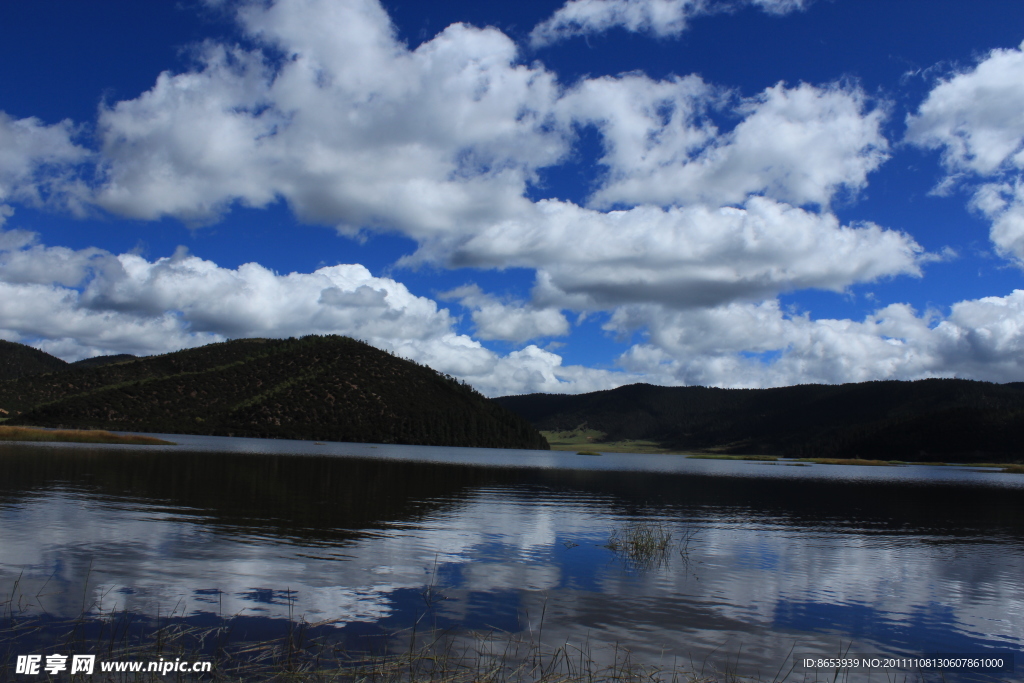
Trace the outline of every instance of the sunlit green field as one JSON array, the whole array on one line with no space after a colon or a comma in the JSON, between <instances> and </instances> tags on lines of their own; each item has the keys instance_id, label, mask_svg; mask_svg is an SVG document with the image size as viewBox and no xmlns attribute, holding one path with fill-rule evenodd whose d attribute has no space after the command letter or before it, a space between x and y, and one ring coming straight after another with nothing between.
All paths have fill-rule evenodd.
<instances>
[{"instance_id":1,"label":"sunlit green field","mask_svg":"<svg viewBox=\"0 0 1024 683\"><path fill-rule=\"evenodd\" d=\"M553 450L572 451L588 450L603 453L612 452L652 454L687 454L683 451L665 449L656 442L639 440L609 441L604 441L605 433L596 430L582 429L566 431L541 431Z\"/></svg>"}]
</instances>

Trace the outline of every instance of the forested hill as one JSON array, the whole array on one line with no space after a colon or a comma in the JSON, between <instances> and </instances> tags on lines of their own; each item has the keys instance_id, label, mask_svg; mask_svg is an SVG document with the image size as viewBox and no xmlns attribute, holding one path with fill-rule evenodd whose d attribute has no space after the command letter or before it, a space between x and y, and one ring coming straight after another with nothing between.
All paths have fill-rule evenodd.
<instances>
[{"instance_id":1,"label":"forested hill","mask_svg":"<svg viewBox=\"0 0 1024 683\"><path fill-rule=\"evenodd\" d=\"M857 457L917 461L950 460L979 462L987 460L1020 461L1024 458L1024 383L997 384L955 379L932 379L909 382L885 381L838 385L806 385L768 389L722 389L699 387L664 387L638 384L582 395L533 394L496 399L499 403L523 416L541 430L562 431L583 427L603 432L605 441L639 440L656 441L666 448L685 451L743 454L769 454L802 457Z\"/></svg>"},{"instance_id":2,"label":"forested hill","mask_svg":"<svg viewBox=\"0 0 1024 683\"><path fill-rule=\"evenodd\" d=\"M109 363L96 367L66 365L60 371L0 381L0 407L12 415L9 424L135 431L433 445L544 449L549 445L528 422L451 377L348 338L311 336L296 340L242 339L163 355Z\"/></svg>"},{"instance_id":3,"label":"forested hill","mask_svg":"<svg viewBox=\"0 0 1024 683\"><path fill-rule=\"evenodd\" d=\"M58 371L67 368L69 364L63 360L29 346L0 339L0 380L15 379L21 377Z\"/></svg>"},{"instance_id":4,"label":"forested hill","mask_svg":"<svg viewBox=\"0 0 1024 683\"><path fill-rule=\"evenodd\" d=\"M73 367L83 368L94 367L136 359L134 355L126 354L89 358L70 363L45 352L23 344L0 340L0 380L15 379L21 377L57 372Z\"/></svg>"},{"instance_id":5,"label":"forested hill","mask_svg":"<svg viewBox=\"0 0 1024 683\"><path fill-rule=\"evenodd\" d=\"M88 358L72 362L70 366L77 368L92 368L110 364L121 363L136 360L138 357L131 354L119 354L115 355L101 356Z\"/></svg>"}]
</instances>

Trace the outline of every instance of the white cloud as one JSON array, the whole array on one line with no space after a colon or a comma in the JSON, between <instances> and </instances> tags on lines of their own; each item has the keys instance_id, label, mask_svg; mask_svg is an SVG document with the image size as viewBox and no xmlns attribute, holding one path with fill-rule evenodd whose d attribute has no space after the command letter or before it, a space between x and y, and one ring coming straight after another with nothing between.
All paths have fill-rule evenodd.
<instances>
[{"instance_id":1,"label":"white cloud","mask_svg":"<svg viewBox=\"0 0 1024 683\"><path fill-rule=\"evenodd\" d=\"M949 175L939 184L939 191L945 192L965 180L982 178L990 181L975 187L971 205L992 221L990 237L999 254L1024 264L1024 122L1024 49L995 49L973 69L959 73L936 85L914 115L907 117L907 141L924 148L941 150L943 163Z\"/></svg>"},{"instance_id":2,"label":"white cloud","mask_svg":"<svg viewBox=\"0 0 1024 683\"><path fill-rule=\"evenodd\" d=\"M887 142L880 132L884 109L870 107L858 88L777 85L737 105L734 96L693 76L656 81L636 75L583 80L567 94L560 91L555 75L539 64L520 65L515 43L499 31L456 24L411 51L397 41L385 11L374 1L280 0L274 4L244 4L239 14L243 29L259 43L287 56L274 67L260 49L247 51L210 43L203 48L198 71L174 75L163 73L149 92L101 110L98 129L103 143L102 184L96 196L101 206L124 215L152 220L169 214L190 221L213 220L234 201L258 207L283 197L302 219L334 225L347 232L363 229L399 230L418 240L472 232L530 211L526 191L539 169L558 164L569 154L575 126L596 124L604 137L607 176L592 198L592 205L707 203L714 206L742 203L750 194L762 194L791 203L827 205L837 191L858 192L866 183L866 176L886 159ZM743 118L733 130L722 133L705 116L710 108L728 108Z\"/></svg>"},{"instance_id":3,"label":"white cloud","mask_svg":"<svg viewBox=\"0 0 1024 683\"><path fill-rule=\"evenodd\" d=\"M806 288L840 291L851 284L900 274L919 275L921 247L907 235L872 225L842 226L832 214L820 214L754 196L741 208L712 209L704 206L663 209L643 205L626 211L601 212L558 201L541 201L530 219L494 225L459 243L426 244L414 258L444 260L458 266L495 267L514 265L538 269L536 303L580 310L610 308L624 303L657 302L674 307L715 306L733 300L760 300L780 292Z\"/></svg>"},{"instance_id":4,"label":"white cloud","mask_svg":"<svg viewBox=\"0 0 1024 683\"><path fill-rule=\"evenodd\" d=\"M520 343L540 337L563 336L569 333L569 323L561 311L555 308L532 308L520 302L503 303L497 298L484 292L476 285L467 285L442 294L440 298L448 300L457 300L465 307L472 310L471 316L475 326L475 335L481 339L514 341Z\"/></svg>"},{"instance_id":5,"label":"white cloud","mask_svg":"<svg viewBox=\"0 0 1024 683\"><path fill-rule=\"evenodd\" d=\"M394 279L373 277L364 266L353 264L324 267L312 273L278 274L252 262L231 270L179 250L173 256L150 261L134 254L114 255L99 249L76 250L38 245L30 232L0 231L0 338L25 342L69 360L109 353L156 354L239 337L286 337L310 334L341 334L354 337L464 379L488 394L591 390L615 386L629 380L621 373L562 366L562 357L531 345L502 357L473 339L453 332L454 318L429 298L416 296ZM562 333L557 313L520 311L519 330L530 326L546 334ZM491 305L488 297L480 293L480 304Z\"/></svg>"},{"instance_id":6,"label":"white cloud","mask_svg":"<svg viewBox=\"0 0 1024 683\"><path fill-rule=\"evenodd\" d=\"M8 251L21 249L33 245L37 239L37 235L31 231L15 229L5 231L1 229L0 230L0 251ZM0 216L5 218L13 215L13 210L8 208L7 213L0 209ZM0 229L3 225L3 221L0 221Z\"/></svg>"},{"instance_id":7,"label":"white cloud","mask_svg":"<svg viewBox=\"0 0 1024 683\"><path fill-rule=\"evenodd\" d=\"M990 238L1000 254L1008 258L1015 259L1019 264L1024 265L1024 177L1018 176L1012 182L988 183L981 186L976 190L971 202L972 206L980 211L991 220Z\"/></svg>"},{"instance_id":8,"label":"white cloud","mask_svg":"<svg viewBox=\"0 0 1024 683\"><path fill-rule=\"evenodd\" d=\"M164 352L229 337L284 337L315 333L341 333L361 338L386 348L404 342L415 344L435 343L449 333L453 321L446 309L439 310L433 301L412 295L403 285L387 278L375 278L361 265L339 265L322 268L312 273L279 275L253 262L230 270L181 251L173 256L151 262L134 254L113 255L94 249L79 251L38 246L2 255L20 268L1 270L5 290L2 325L26 337L77 338L81 356L94 350L145 353ZM54 275L46 283L47 269Z\"/></svg>"},{"instance_id":9,"label":"white cloud","mask_svg":"<svg viewBox=\"0 0 1024 683\"><path fill-rule=\"evenodd\" d=\"M586 80L565 94L542 65L518 65L515 44L498 30L455 25L411 51L397 41L385 11L373 1L281 0L273 4L243 4L239 17L249 35L285 56L274 68L259 52L208 44L198 72L161 76L150 92L102 110L99 123L105 161L98 201L108 209L143 219L171 215L194 221L210 220L235 200L258 207L283 197L303 219L335 224L343 230L399 230L421 243L413 261L498 268L521 266L538 269L540 301L532 310L479 305L473 315L480 338L519 340L564 333L566 321L553 307L591 309L644 300L681 305L717 305L732 298L755 300L806 287L840 290L855 282L919 272L919 246L907 236L871 225L841 226L829 213L814 213L779 203L828 205L837 191L857 192L886 156L887 144L879 129L884 113L855 88L778 85L737 104L733 95L694 76L656 81L637 75ZM530 201L525 190L540 168L559 162L570 148L574 126L596 124L604 136L608 174L588 209L555 200ZM743 118L734 129L723 134L707 120L707 110L732 106ZM617 202L636 206L629 211L598 211Z\"/></svg>"},{"instance_id":10,"label":"white cloud","mask_svg":"<svg viewBox=\"0 0 1024 683\"><path fill-rule=\"evenodd\" d=\"M867 175L888 159L888 144L880 129L886 115L883 108L870 108L861 89L836 85L817 87L805 84L789 89L781 83L739 104L736 110L744 119L731 131L722 134L706 119L707 108L721 108L730 101L727 93L707 85L697 75L657 82L641 75L584 80L559 102L560 112L577 122L597 124L602 133L606 152L599 162L608 167L608 176L590 200L596 206L649 203L660 205L700 202L715 205L742 203L750 194L762 194L798 205L811 204L827 206L838 190L856 193L867 185Z\"/></svg>"},{"instance_id":11,"label":"white cloud","mask_svg":"<svg viewBox=\"0 0 1024 683\"><path fill-rule=\"evenodd\" d=\"M1017 49L995 49L972 70L962 72L938 84L919 107L917 114L907 116L907 141L923 147L942 150L944 163L951 172L968 171L982 175L990 175L1005 167L1024 169L1024 51Z\"/></svg>"},{"instance_id":12,"label":"white cloud","mask_svg":"<svg viewBox=\"0 0 1024 683\"><path fill-rule=\"evenodd\" d=\"M650 33L658 37L677 36L685 31L691 18L707 12L709 3L705 0L570 0L545 21L535 27L531 33L531 43L537 47L573 37L605 32L615 27L621 27L629 31Z\"/></svg>"},{"instance_id":13,"label":"white cloud","mask_svg":"<svg viewBox=\"0 0 1024 683\"><path fill-rule=\"evenodd\" d=\"M251 206L265 206L277 196L269 176L277 166L271 146L276 128L284 124L284 116L268 106L266 93L271 77L259 55L208 43L202 53L203 70L176 75L161 73L153 87L135 100L123 101L99 113L99 133L104 145L100 173L103 180L96 201L106 209L125 216L150 220L169 214L185 220L206 220L217 216L230 201L237 200Z\"/></svg>"},{"instance_id":14,"label":"white cloud","mask_svg":"<svg viewBox=\"0 0 1024 683\"><path fill-rule=\"evenodd\" d=\"M1017 290L1004 297L989 297L955 303L946 317L933 310L919 314L906 304L892 304L866 317L863 321L824 319L813 320L807 315L786 315L775 300L752 304L731 304L713 309L670 311L652 305L619 308L606 326L610 331L622 332L646 327L650 339L626 351L619 363L630 372L658 377L664 385L676 383L739 387L782 386L803 383L839 383L886 379L910 380L931 377L960 377L999 382L1024 380L1024 290Z\"/></svg>"},{"instance_id":15,"label":"white cloud","mask_svg":"<svg viewBox=\"0 0 1024 683\"><path fill-rule=\"evenodd\" d=\"M25 341L70 360L103 353L161 353L236 337L288 337L314 333L350 335L464 379L488 395L538 392L573 393L606 389L637 381L728 386L772 386L799 383L956 376L997 381L1024 380L1024 291L955 304L945 318L932 310L920 316L904 303L885 307L862 321L819 319L783 313L776 300L681 309L649 303L618 306L604 328L610 333L626 334L645 329L649 338L621 356L618 371L563 365L563 357L534 345L500 356L469 336L454 333L454 318L429 298L415 296L394 279L373 277L362 265L327 266L314 272L280 275L252 262L230 270L183 251L151 262L137 255L42 246L14 231L0 234L0 338ZM514 319L516 311L472 286L449 293L484 311L490 306ZM508 337L525 328L559 330L567 323L559 311L549 320L515 319Z\"/></svg>"},{"instance_id":16,"label":"white cloud","mask_svg":"<svg viewBox=\"0 0 1024 683\"><path fill-rule=\"evenodd\" d=\"M750 4L760 9L766 13L780 15L789 13L795 11L801 11L805 10L811 5L814 0L750 0Z\"/></svg>"},{"instance_id":17,"label":"white cloud","mask_svg":"<svg viewBox=\"0 0 1024 683\"><path fill-rule=\"evenodd\" d=\"M115 214L150 220L170 215L192 223L214 220L235 202L259 208L283 199L301 219L332 225L343 231L398 231L418 241L419 251L405 262L537 271L532 302L505 302L475 287L449 293L470 310L478 338L524 342L570 332L563 310L613 311L608 331L648 330L649 339L622 357L627 373L563 366L561 356L531 345L503 356L454 331L454 317L435 302L351 263L283 276L253 262L231 270L183 252L151 262L136 255L38 246L27 231L0 232L0 336L26 340L70 358L105 352L156 353L230 337L342 332L464 378L489 394L603 389L630 381L772 384L972 373L979 377L1013 376L1019 296L959 303L947 318L923 317L898 304L862 321L820 320L782 314L773 296L808 288L841 291L854 284L920 272L929 257L909 235L870 223L842 224L828 209L838 195L859 193L890 151L882 130L887 111L854 86L776 85L747 100L692 75L655 80L636 74L582 80L566 91L541 63L523 64L513 41L496 29L455 24L413 50L398 41L385 10L374 0L280 0L238 4L239 20L252 48L206 43L193 72L163 75L141 96L101 108L96 131L102 149L95 156L73 144L74 126L0 117L0 223L12 214L8 202L71 204L85 196L74 167L92 159L99 170L93 200ZM1016 174L1024 168L1020 50L1003 50L938 86L908 123L908 141L943 150L948 171L984 176L973 205L993 220L993 239L1003 253L1024 259L1024 192ZM547 23L589 32L615 26L673 36L697 13L748 6L779 14L804 8L799 0L748 0L728 4L691 0L573 0ZM541 170L568 159L579 127L595 126L602 136L605 173L586 206L556 199L529 200L527 192ZM712 121L715 113L739 122L727 131ZM748 356L771 353L769 364Z\"/></svg>"},{"instance_id":18,"label":"white cloud","mask_svg":"<svg viewBox=\"0 0 1024 683\"><path fill-rule=\"evenodd\" d=\"M149 219L169 215L191 220L212 220L234 200L257 207L284 197L301 218L354 230L369 226L402 230L415 237L468 228L527 203L522 194L537 168L557 161L568 149L564 134L551 128L548 113L558 94L554 76L541 67L519 65L515 44L500 31L455 24L412 52L396 40L386 12L374 1L282 0L271 5L245 4L239 14L244 31L286 58L272 68L261 50L247 52L214 44L204 47L199 71L176 75L162 74L152 89L134 100L120 102L100 112L99 131L103 143L105 182L97 197L101 205L120 214Z\"/></svg>"},{"instance_id":19,"label":"white cloud","mask_svg":"<svg viewBox=\"0 0 1024 683\"><path fill-rule=\"evenodd\" d=\"M733 1L715 0L570 0L550 17L534 28L530 36L531 42L536 48L573 37L602 33L617 27L636 33L648 33L657 37L679 36L687 29L692 18L709 13L729 11L746 6L753 6L771 14L784 14L806 8L812 0L737 0Z\"/></svg>"},{"instance_id":20,"label":"white cloud","mask_svg":"<svg viewBox=\"0 0 1024 683\"><path fill-rule=\"evenodd\" d=\"M75 251L64 247L46 247L36 244L36 234L27 231L13 230L0 233L0 280L12 284L55 284L67 287L74 287L81 283L92 273L100 273L112 268L118 268L116 259L106 251L94 248Z\"/></svg>"},{"instance_id":21,"label":"white cloud","mask_svg":"<svg viewBox=\"0 0 1024 683\"><path fill-rule=\"evenodd\" d=\"M76 209L85 193L84 187L75 177L73 167L89 158L89 151L71 142L75 132L70 119L48 126L35 117L16 120L0 110L0 226L12 213L11 208L3 202L21 202L37 206L45 204Z\"/></svg>"},{"instance_id":22,"label":"white cloud","mask_svg":"<svg viewBox=\"0 0 1024 683\"><path fill-rule=\"evenodd\" d=\"M273 68L261 52L207 44L199 71L176 75L162 74L149 92L101 111L99 125L104 160L97 202L114 212L150 220L169 214L190 221L212 220L234 201L260 207L283 197L303 219L333 224L349 233L364 229L398 230L421 243L415 260L454 265L538 267L538 280L565 295L550 305L591 308L643 299L687 305L716 304L733 297L750 300L805 287L835 289L884 276L918 273L917 245L909 237L873 226L842 227L827 213L813 214L751 195L761 195L790 204L827 206L837 191L857 192L886 156L887 143L879 130L885 111L870 107L856 88L777 85L737 105L733 95L694 76L656 81L636 75L586 80L562 94L553 75L538 64L520 65L514 43L499 31L456 24L412 51L397 41L385 11L374 1L281 0L241 5L240 20L247 34L285 57ZM604 135L607 175L586 209L556 200L530 201L525 190L540 168L559 163L570 149L575 126L596 124ZM524 339L564 329L558 312L520 314L500 320L482 307L474 314L482 338ZM735 129L721 134L707 119L707 110L729 106L743 117ZM634 205L633 210L605 213L597 210L616 204Z\"/></svg>"}]
</instances>

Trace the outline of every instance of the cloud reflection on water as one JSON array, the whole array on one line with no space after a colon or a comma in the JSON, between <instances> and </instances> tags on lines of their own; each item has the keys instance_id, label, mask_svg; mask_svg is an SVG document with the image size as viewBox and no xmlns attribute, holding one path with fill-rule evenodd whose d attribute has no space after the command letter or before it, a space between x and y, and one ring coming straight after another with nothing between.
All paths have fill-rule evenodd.
<instances>
[{"instance_id":1,"label":"cloud reflection on water","mask_svg":"<svg viewBox=\"0 0 1024 683\"><path fill-rule=\"evenodd\" d=\"M17 579L25 611L74 618L85 606L99 612L247 615L273 619L333 620L338 628L371 627L395 633L414 624L514 632L537 630L543 613L545 640L625 644L649 656L700 656L741 646L746 657L765 666L784 660L790 647L830 655L841 641L862 643L873 652L977 651L993 647L1020 649L1024 623L1024 526L1019 495L1013 489L937 488L924 478L912 484L780 482L748 468L746 478L521 470L401 462L259 456L172 455L27 449L5 454L0 500L0 587L8 596ZM699 531L685 558L675 555L665 566L639 572L603 546L612 530L636 517L653 519L681 535L686 527ZM180 484L161 474L165 466L187 470ZM205 489L201 480L212 473L232 483Z\"/></svg>"}]
</instances>

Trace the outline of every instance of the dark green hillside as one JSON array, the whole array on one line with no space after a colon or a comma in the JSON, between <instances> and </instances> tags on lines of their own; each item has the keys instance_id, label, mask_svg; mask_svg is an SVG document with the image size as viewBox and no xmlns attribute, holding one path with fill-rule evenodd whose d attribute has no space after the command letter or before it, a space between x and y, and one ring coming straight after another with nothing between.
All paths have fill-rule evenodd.
<instances>
[{"instance_id":1,"label":"dark green hillside","mask_svg":"<svg viewBox=\"0 0 1024 683\"><path fill-rule=\"evenodd\" d=\"M951 379L931 379L912 382L889 381L839 385L811 385L753 390L694 387L662 387L639 384L579 396L533 395L507 397L496 400L543 430L558 431L573 430L583 425L603 433L606 441L648 440L676 450L738 454L770 454L800 457L873 458L919 461L944 460L977 461L990 460L1021 460L1024 455L1024 383L999 384Z\"/></svg>"},{"instance_id":2,"label":"dark green hillside","mask_svg":"<svg viewBox=\"0 0 1024 683\"><path fill-rule=\"evenodd\" d=\"M27 345L0 340L0 380L4 380L59 371L68 367L68 363L63 360Z\"/></svg>"},{"instance_id":3,"label":"dark green hillside","mask_svg":"<svg viewBox=\"0 0 1024 683\"><path fill-rule=\"evenodd\" d=\"M138 357L131 354L119 354L115 355L100 356L84 359L70 363L71 367L82 369L98 367L105 365L120 363L136 360Z\"/></svg>"},{"instance_id":4,"label":"dark green hillside","mask_svg":"<svg viewBox=\"0 0 1024 683\"><path fill-rule=\"evenodd\" d=\"M221 344L216 344L163 355L143 358L133 362L109 364L96 368L69 366L57 376L47 377L25 377L12 382L0 383L0 407L12 412L27 412L36 406L107 389L115 385L139 382L182 374L209 372L281 349L279 340L247 339Z\"/></svg>"},{"instance_id":5,"label":"dark green hillside","mask_svg":"<svg viewBox=\"0 0 1024 683\"><path fill-rule=\"evenodd\" d=\"M71 368L55 375L31 377L0 383L0 407L17 414L8 424L135 431L479 447L548 448L545 440L529 423L454 379L349 338L312 336L297 340L239 340L93 368Z\"/></svg>"}]
</instances>

